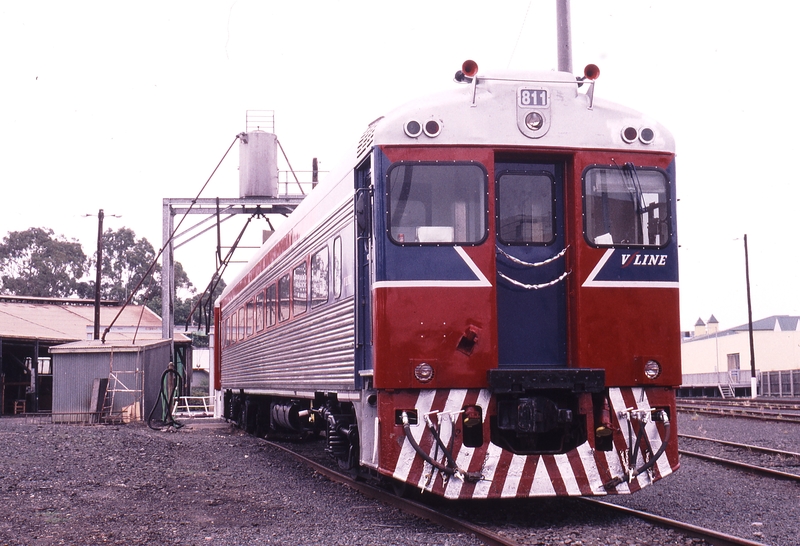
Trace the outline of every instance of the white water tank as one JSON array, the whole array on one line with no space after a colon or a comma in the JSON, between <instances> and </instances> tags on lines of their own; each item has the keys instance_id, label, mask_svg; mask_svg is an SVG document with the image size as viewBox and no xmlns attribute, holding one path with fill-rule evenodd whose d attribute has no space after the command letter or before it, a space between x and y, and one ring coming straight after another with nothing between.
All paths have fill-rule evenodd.
<instances>
[{"instance_id":1,"label":"white water tank","mask_svg":"<svg viewBox=\"0 0 800 546\"><path fill-rule=\"evenodd\" d=\"M253 197L277 197L278 191L277 142L276 135L258 130L243 134L240 138L239 180L240 198Z\"/></svg>"}]
</instances>

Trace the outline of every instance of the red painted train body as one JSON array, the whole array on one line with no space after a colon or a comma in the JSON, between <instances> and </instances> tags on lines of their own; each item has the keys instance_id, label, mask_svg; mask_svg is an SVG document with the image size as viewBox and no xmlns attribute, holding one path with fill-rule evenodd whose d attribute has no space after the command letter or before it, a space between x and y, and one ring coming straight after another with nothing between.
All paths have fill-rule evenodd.
<instances>
[{"instance_id":1,"label":"red painted train body","mask_svg":"<svg viewBox=\"0 0 800 546\"><path fill-rule=\"evenodd\" d=\"M325 433L327 450L345 467L359 467L450 499L629 493L660 479L679 468L674 393L681 380L680 359L674 141L666 128L638 113L594 98L594 83L563 73L458 74L455 90L413 102L371 123L348 167L319 185L284 223L218 301L216 320L217 388L223 392L225 417L256 433Z\"/></svg>"}]
</instances>

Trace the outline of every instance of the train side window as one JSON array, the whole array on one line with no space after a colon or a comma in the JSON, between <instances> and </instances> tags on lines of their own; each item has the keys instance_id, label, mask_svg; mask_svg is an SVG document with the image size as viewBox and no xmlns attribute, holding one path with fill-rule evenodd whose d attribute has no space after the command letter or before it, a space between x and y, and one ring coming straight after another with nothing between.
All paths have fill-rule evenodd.
<instances>
[{"instance_id":1,"label":"train side window","mask_svg":"<svg viewBox=\"0 0 800 546\"><path fill-rule=\"evenodd\" d=\"M329 294L329 263L328 248L326 247L314 254L311 259L311 307L314 308L327 302Z\"/></svg>"},{"instance_id":2,"label":"train side window","mask_svg":"<svg viewBox=\"0 0 800 546\"><path fill-rule=\"evenodd\" d=\"M272 283L266 290L266 305L265 309L266 315L266 326L268 327L273 326L276 322L276 305L277 301L276 294L276 285Z\"/></svg>"},{"instance_id":3,"label":"train side window","mask_svg":"<svg viewBox=\"0 0 800 546\"><path fill-rule=\"evenodd\" d=\"M288 273L281 277L278 282L278 320L281 322L288 320L290 315L290 298L291 294L290 287L290 276Z\"/></svg>"},{"instance_id":4,"label":"train side window","mask_svg":"<svg viewBox=\"0 0 800 546\"><path fill-rule=\"evenodd\" d=\"M338 299L341 295L342 289L342 239L338 235L333 242L333 296Z\"/></svg>"},{"instance_id":5,"label":"train side window","mask_svg":"<svg viewBox=\"0 0 800 546\"><path fill-rule=\"evenodd\" d=\"M388 228L390 240L400 244L478 244L487 236L487 222L486 218L488 187L486 170L477 163L446 163L400 162L392 165L387 172Z\"/></svg>"},{"instance_id":6,"label":"train side window","mask_svg":"<svg viewBox=\"0 0 800 546\"><path fill-rule=\"evenodd\" d=\"M659 169L636 167L629 163L622 166L590 167L584 173L584 228L587 241L594 246L643 246L662 247L669 242L670 215L668 181L664 172Z\"/></svg>"},{"instance_id":7,"label":"train side window","mask_svg":"<svg viewBox=\"0 0 800 546\"><path fill-rule=\"evenodd\" d=\"M548 244L555 240L554 222L554 180L550 174L542 172L533 173L515 172L506 172L499 175L497 184L498 220L497 230L500 241L506 244Z\"/></svg>"},{"instance_id":8,"label":"train side window","mask_svg":"<svg viewBox=\"0 0 800 546\"><path fill-rule=\"evenodd\" d=\"M226 347L230 345L230 317L225 319L223 327L224 329L222 338Z\"/></svg>"},{"instance_id":9,"label":"train side window","mask_svg":"<svg viewBox=\"0 0 800 546\"><path fill-rule=\"evenodd\" d=\"M254 332L255 312L255 302L251 298L246 304L245 317L246 315L246 327L245 336L248 337L252 336Z\"/></svg>"},{"instance_id":10,"label":"train side window","mask_svg":"<svg viewBox=\"0 0 800 546\"><path fill-rule=\"evenodd\" d=\"M265 326L265 305L264 292L262 291L256 295L255 302L255 328L258 333L263 330Z\"/></svg>"},{"instance_id":11,"label":"train side window","mask_svg":"<svg viewBox=\"0 0 800 546\"><path fill-rule=\"evenodd\" d=\"M292 298L293 304L292 306L293 316L297 316L306 312L308 307L308 288L307 263L303 262L294 268L293 273L293 289Z\"/></svg>"},{"instance_id":12,"label":"train side window","mask_svg":"<svg viewBox=\"0 0 800 546\"><path fill-rule=\"evenodd\" d=\"M245 308L241 306L238 310L238 334L237 336L239 340L244 339L245 335L245 324L246 320L245 315Z\"/></svg>"}]
</instances>

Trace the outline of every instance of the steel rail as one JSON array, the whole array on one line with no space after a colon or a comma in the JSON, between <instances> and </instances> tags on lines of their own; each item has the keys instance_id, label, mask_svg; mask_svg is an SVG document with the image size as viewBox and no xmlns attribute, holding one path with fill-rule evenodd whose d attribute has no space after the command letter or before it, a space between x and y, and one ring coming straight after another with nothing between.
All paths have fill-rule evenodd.
<instances>
[{"instance_id":1,"label":"steel rail","mask_svg":"<svg viewBox=\"0 0 800 546\"><path fill-rule=\"evenodd\" d=\"M731 460L715 456L698 453L679 449L679 453L686 456L697 458L738 469L779 479L783 479L800 482L800 475L758 466Z\"/></svg>"},{"instance_id":2,"label":"steel rail","mask_svg":"<svg viewBox=\"0 0 800 546\"><path fill-rule=\"evenodd\" d=\"M260 439L266 444L284 451L299 461L309 466L315 471L333 482L345 485L369 497L397 508L404 512L457 531L471 533L486 544L493 546L521 546L517 541L460 519L448 516L412 500L399 497L381 489L355 480L350 476L335 471L279 444L266 440Z\"/></svg>"},{"instance_id":3,"label":"steel rail","mask_svg":"<svg viewBox=\"0 0 800 546\"><path fill-rule=\"evenodd\" d=\"M397 508L404 512L459 532L469 532L485 543L492 546L520 546L517 541L461 519L448 516L417 502L393 494L365 483L356 481L353 477L333 470L279 444L263 439L259 439L265 444L282 450L331 481L345 485L369 497ZM765 546L764 543L757 542L694 525L592 498L578 497L580 501L594 504L603 508L628 515L702 539L715 546Z\"/></svg>"},{"instance_id":4,"label":"steel rail","mask_svg":"<svg viewBox=\"0 0 800 546\"><path fill-rule=\"evenodd\" d=\"M752 408L779 409L783 409L800 411L800 402L794 401L774 401L761 399L727 398L686 398L684 397L675 399L678 404L691 405L699 405L710 404L724 406L736 406Z\"/></svg>"},{"instance_id":5,"label":"steel rail","mask_svg":"<svg viewBox=\"0 0 800 546\"><path fill-rule=\"evenodd\" d=\"M678 434L678 438L684 438L693 440L697 440L715 443L727 446L739 448L773 455L777 455L798 458L800 458L800 453L780 450L765 447L739 443L716 439L684 434Z\"/></svg>"},{"instance_id":6,"label":"steel rail","mask_svg":"<svg viewBox=\"0 0 800 546\"><path fill-rule=\"evenodd\" d=\"M707 406L703 407L691 405L683 405L679 403L675 405L678 411L684 411L705 414L756 419L766 421L772 421L786 423L800 423L800 414L796 415L776 414L770 414L759 411L749 411L743 408L736 409L719 407L715 408Z\"/></svg>"},{"instance_id":7,"label":"steel rail","mask_svg":"<svg viewBox=\"0 0 800 546\"><path fill-rule=\"evenodd\" d=\"M580 497L580 500L589 503L622 513L636 517L664 527L677 530L696 538L700 538L715 546L765 546L764 543L757 542L694 525L619 505L591 498Z\"/></svg>"}]
</instances>

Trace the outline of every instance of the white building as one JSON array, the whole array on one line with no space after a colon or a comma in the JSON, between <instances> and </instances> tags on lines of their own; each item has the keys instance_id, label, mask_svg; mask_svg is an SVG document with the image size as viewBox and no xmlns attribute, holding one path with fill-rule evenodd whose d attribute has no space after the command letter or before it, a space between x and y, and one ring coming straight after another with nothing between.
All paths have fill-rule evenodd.
<instances>
[{"instance_id":1,"label":"white building","mask_svg":"<svg viewBox=\"0 0 800 546\"><path fill-rule=\"evenodd\" d=\"M716 318L712 315L706 324L699 318L693 333L685 333L682 345L683 390L705 386L729 386L738 395L741 389L748 389L751 375L751 358L749 328L747 323L720 332ZM753 322L753 342L756 376L759 380L759 395L776 395L776 386L783 395L800 396L800 316L776 315ZM772 379L773 375L778 378L776 384Z\"/></svg>"}]
</instances>

